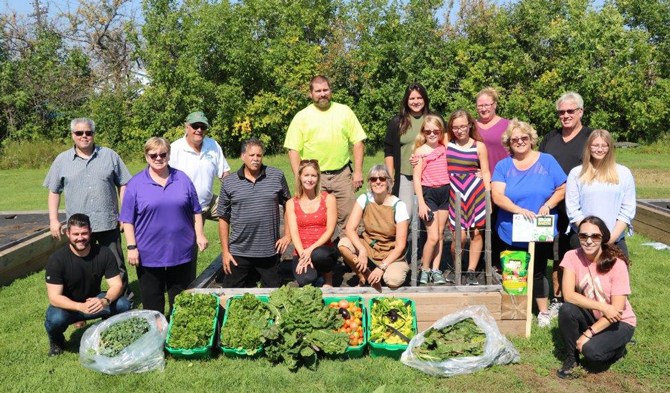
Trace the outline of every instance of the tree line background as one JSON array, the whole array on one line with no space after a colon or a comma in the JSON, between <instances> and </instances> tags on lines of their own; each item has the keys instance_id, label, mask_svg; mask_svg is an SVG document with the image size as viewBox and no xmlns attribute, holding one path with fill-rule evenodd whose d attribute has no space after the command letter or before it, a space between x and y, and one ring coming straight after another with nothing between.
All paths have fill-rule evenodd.
<instances>
[{"instance_id":1,"label":"tree line background","mask_svg":"<svg viewBox=\"0 0 670 393\"><path fill-rule=\"evenodd\" d=\"M503 117L517 117L533 124L541 135L558 126L554 102L565 91L576 90L585 98L585 125L607 129L621 141L650 142L667 136L670 123L670 0L615 0L596 8L589 0L521 0L502 6L488 0L418 0L398 1L376 0L142 0L141 16L128 11L130 0L80 0L70 10L46 13L39 10L41 2L33 0L37 10L26 18L8 10L0 16L0 142L4 155L41 142L46 151L69 138L69 120L83 115L97 122L97 140L126 156L139 152L146 138L158 135L173 140L182 135L185 115L194 110L204 110L211 122L210 135L220 142L227 154L237 155L240 141L252 135L264 140L272 153L280 152L287 127L295 113L307 105L308 80L317 73L331 77L334 100L351 106L368 134L370 149L380 148L388 121L397 111L406 85L415 81L426 85L433 110L446 115L459 107L474 112L474 96L482 87L495 86L501 94L498 111ZM151 82L141 83L144 74Z\"/></svg>"}]
</instances>

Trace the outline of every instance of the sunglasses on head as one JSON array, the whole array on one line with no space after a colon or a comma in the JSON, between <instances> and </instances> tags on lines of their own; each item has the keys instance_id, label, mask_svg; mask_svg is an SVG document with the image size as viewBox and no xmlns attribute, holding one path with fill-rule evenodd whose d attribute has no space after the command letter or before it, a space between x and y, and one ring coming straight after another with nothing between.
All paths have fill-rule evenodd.
<instances>
[{"instance_id":1,"label":"sunglasses on head","mask_svg":"<svg viewBox=\"0 0 670 393\"><path fill-rule=\"evenodd\" d=\"M302 160L300 161L300 165L307 164L317 164L318 166L318 160L314 159L310 159L308 160Z\"/></svg>"},{"instance_id":2,"label":"sunglasses on head","mask_svg":"<svg viewBox=\"0 0 670 393\"><path fill-rule=\"evenodd\" d=\"M590 238L591 238L593 242L600 242L602 239L602 234L595 234L597 233L592 234L586 233L581 233L581 231L578 235L580 241L586 241Z\"/></svg>"},{"instance_id":3,"label":"sunglasses on head","mask_svg":"<svg viewBox=\"0 0 670 393\"><path fill-rule=\"evenodd\" d=\"M374 183L379 181L384 182L386 182L387 178L388 177L380 176L378 177L369 177L369 182Z\"/></svg>"},{"instance_id":4,"label":"sunglasses on head","mask_svg":"<svg viewBox=\"0 0 670 393\"><path fill-rule=\"evenodd\" d=\"M163 152L164 153L156 153L148 154L148 157L153 160L156 160L159 156L162 160L163 159L167 157L167 153Z\"/></svg>"},{"instance_id":5,"label":"sunglasses on head","mask_svg":"<svg viewBox=\"0 0 670 393\"><path fill-rule=\"evenodd\" d=\"M557 112L559 116L562 116L566 114L570 115L574 115L573 114L580 109L578 108L575 109L559 110Z\"/></svg>"},{"instance_id":6,"label":"sunglasses on head","mask_svg":"<svg viewBox=\"0 0 670 393\"><path fill-rule=\"evenodd\" d=\"M93 131L89 130L86 131L73 131L73 134L79 137L83 136L84 135L91 137L94 133Z\"/></svg>"}]
</instances>

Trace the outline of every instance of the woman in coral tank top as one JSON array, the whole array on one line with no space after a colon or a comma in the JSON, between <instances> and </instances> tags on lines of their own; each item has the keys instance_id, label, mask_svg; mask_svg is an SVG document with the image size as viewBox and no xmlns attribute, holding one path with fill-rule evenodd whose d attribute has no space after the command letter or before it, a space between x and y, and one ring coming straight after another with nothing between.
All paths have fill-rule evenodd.
<instances>
[{"instance_id":1,"label":"woman in coral tank top","mask_svg":"<svg viewBox=\"0 0 670 393\"><path fill-rule=\"evenodd\" d=\"M332 271L337 259L337 252L331 241L332 236L337 222L337 204L334 196L320 190L320 172L318 160L302 160L299 165L296 186L296 196L286 203L287 219L292 240L294 246L293 271L294 277L301 287L310 284L315 284L320 275L325 281L323 287L332 287Z\"/></svg>"}]
</instances>

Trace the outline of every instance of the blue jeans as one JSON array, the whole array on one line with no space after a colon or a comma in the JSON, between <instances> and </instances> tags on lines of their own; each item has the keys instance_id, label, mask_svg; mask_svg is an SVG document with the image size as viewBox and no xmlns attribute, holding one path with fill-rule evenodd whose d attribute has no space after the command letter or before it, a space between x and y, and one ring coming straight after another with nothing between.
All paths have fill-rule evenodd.
<instances>
[{"instance_id":1,"label":"blue jeans","mask_svg":"<svg viewBox=\"0 0 670 393\"><path fill-rule=\"evenodd\" d=\"M113 302L107 307L95 314L88 314L77 311L73 311L67 310L50 305L46 311L45 326L50 342L64 344L64 333L70 324L77 322L99 318L105 318L130 310L131 306L130 300L123 296L121 296ZM101 299L106 295L105 291L96 296Z\"/></svg>"}]
</instances>

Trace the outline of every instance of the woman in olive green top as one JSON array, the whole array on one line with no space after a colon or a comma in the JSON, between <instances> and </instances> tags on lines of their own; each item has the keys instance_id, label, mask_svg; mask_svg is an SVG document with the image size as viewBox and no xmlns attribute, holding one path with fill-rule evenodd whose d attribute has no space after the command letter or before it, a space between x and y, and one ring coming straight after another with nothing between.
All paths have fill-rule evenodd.
<instances>
[{"instance_id":1,"label":"woman in olive green top","mask_svg":"<svg viewBox=\"0 0 670 393\"><path fill-rule=\"evenodd\" d=\"M425 116L431 113L429 106L429 99L425 87L418 83L412 83L406 89L398 115L392 118L388 124L385 140L385 164L394 179L392 194L404 202L407 207L410 218L414 208L414 193L412 177L413 169L409 161L410 157L413 153L414 142L421 128Z\"/></svg>"}]
</instances>

